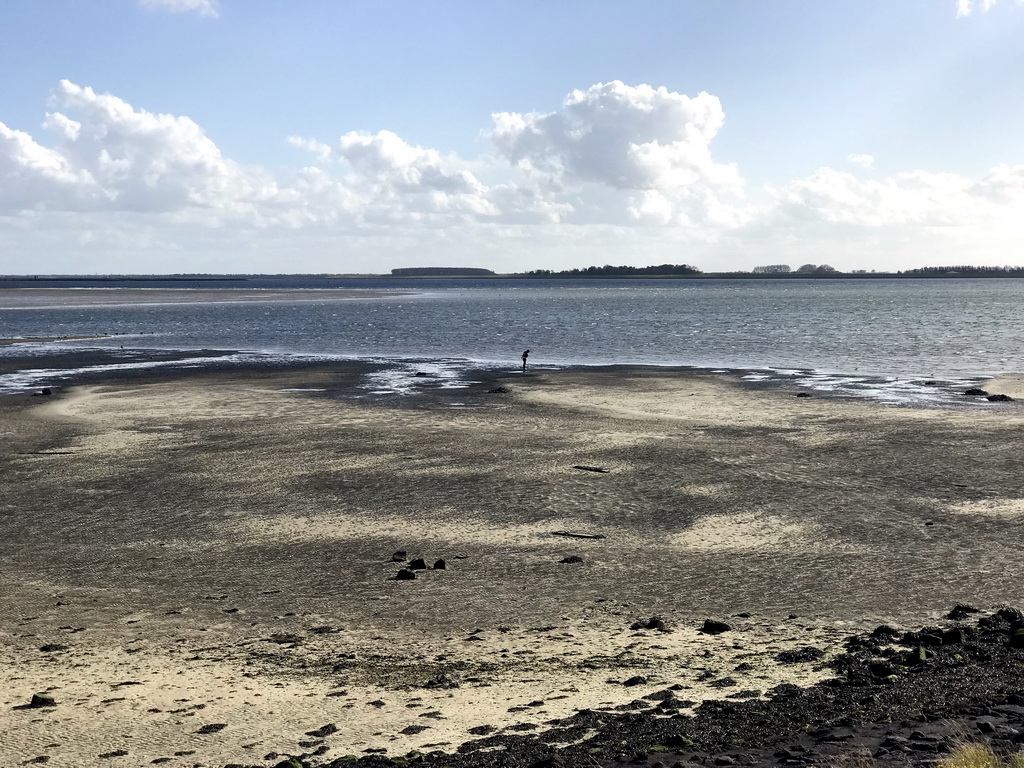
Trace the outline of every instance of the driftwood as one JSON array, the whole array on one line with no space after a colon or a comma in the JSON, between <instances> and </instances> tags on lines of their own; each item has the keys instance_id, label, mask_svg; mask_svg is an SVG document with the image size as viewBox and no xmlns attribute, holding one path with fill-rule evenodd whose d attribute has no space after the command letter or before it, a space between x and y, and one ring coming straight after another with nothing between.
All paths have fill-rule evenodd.
<instances>
[{"instance_id":1,"label":"driftwood","mask_svg":"<svg viewBox=\"0 0 1024 768\"><path fill-rule=\"evenodd\" d=\"M576 469L589 471L594 472L603 473L607 473L611 471L607 469L602 467L589 466L581 465L574 465L573 468Z\"/></svg>"},{"instance_id":2,"label":"driftwood","mask_svg":"<svg viewBox=\"0 0 1024 768\"><path fill-rule=\"evenodd\" d=\"M599 534L593 534L577 533L565 531L555 531L551 533L553 535L573 538L586 539L605 539L606 536Z\"/></svg>"}]
</instances>

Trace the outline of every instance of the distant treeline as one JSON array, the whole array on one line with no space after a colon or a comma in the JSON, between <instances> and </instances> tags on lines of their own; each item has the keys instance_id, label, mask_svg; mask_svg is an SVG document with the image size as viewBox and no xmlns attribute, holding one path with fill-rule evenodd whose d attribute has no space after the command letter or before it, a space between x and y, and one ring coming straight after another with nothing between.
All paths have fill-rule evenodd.
<instances>
[{"instance_id":1,"label":"distant treeline","mask_svg":"<svg viewBox=\"0 0 1024 768\"><path fill-rule=\"evenodd\" d=\"M1024 267L1004 266L981 266L961 265L959 266L947 266L925 267L906 271L901 274L905 275L934 276L934 275L951 276L1024 276Z\"/></svg>"},{"instance_id":2,"label":"distant treeline","mask_svg":"<svg viewBox=\"0 0 1024 768\"><path fill-rule=\"evenodd\" d=\"M701 270L693 266L683 264L679 265L663 264L664 265L642 267L605 265L600 267L592 266L582 269L555 271L541 269L528 272L523 276L544 278L553 277L610 277L633 276L666 276L697 275L701 274Z\"/></svg>"}]
</instances>

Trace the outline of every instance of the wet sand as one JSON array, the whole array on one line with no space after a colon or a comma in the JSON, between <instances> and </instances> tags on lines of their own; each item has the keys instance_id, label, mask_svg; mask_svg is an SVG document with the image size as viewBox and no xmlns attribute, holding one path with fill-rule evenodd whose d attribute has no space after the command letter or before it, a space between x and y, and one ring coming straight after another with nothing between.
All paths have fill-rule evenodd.
<instances>
[{"instance_id":1,"label":"wet sand","mask_svg":"<svg viewBox=\"0 0 1024 768\"><path fill-rule=\"evenodd\" d=\"M827 673L808 665L780 665L773 659L781 651L810 644L834 652L843 635L884 622L907 625L933 620L957 602L986 607L1023 601L1018 540L1024 505L1019 485L1024 411L1014 402L982 411L901 409L748 387L724 377L655 369L530 373L444 396L392 403L350 399L355 367L339 365L290 370L167 374L83 385L50 396L0 398L4 492L0 505L0 655L0 765L15 765L47 755L49 766L270 764L281 756L323 748L324 760L371 750L452 749L486 731L541 732L546 721L581 708L618 707L674 683L689 701L729 694L714 682L730 675L741 689L763 692L780 681L810 682ZM448 566L398 582L397 550ZM736 631L714 636L697 631L705 618L725 619ZM634 621L662 616L673 631L631 630ZM55 708L24 708L34 692L53 695Z\"/></svg>"}]
</instances>

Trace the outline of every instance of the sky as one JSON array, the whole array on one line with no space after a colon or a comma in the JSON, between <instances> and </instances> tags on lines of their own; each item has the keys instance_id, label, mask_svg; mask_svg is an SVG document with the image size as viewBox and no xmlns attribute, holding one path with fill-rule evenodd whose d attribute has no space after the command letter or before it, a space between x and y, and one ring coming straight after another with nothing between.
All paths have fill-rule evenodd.
<instances>
[{"instance_id":1,"label":"sky","mask_svg":"<svg viewBox=\"0 0 1024 768\"><path fill-rule=\"evenodd\" d=\"M747 270L770 264L828 264L840 270L903 270L932 265L1024 265L1024 0L411 0L3 0L0 14L0 274L379 273L406 266L480 266L500 273L605 265L692 264L705 271Z\"/></svg>"}]
</instances>

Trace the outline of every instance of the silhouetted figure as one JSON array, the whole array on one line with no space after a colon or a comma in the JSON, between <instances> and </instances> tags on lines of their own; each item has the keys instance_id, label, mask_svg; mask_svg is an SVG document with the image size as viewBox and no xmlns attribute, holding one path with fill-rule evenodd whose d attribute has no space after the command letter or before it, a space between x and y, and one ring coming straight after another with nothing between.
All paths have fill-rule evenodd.
<instances>
[{"instance_id":1,"label":"silhouetted figure","mask_svg":"<svg viewBox=\"0 0 1024 768\"><path fill-rule=\"evenodd\" d=\"M522 370L524 374L527 369L527 359L530 353L529 348L522 353Z\"/></svg>"}]
</instances>

